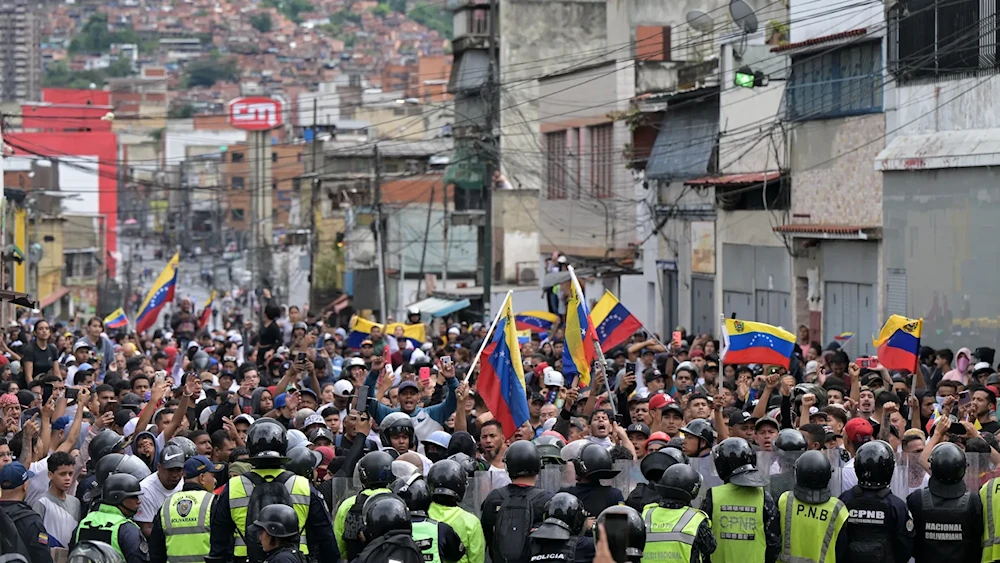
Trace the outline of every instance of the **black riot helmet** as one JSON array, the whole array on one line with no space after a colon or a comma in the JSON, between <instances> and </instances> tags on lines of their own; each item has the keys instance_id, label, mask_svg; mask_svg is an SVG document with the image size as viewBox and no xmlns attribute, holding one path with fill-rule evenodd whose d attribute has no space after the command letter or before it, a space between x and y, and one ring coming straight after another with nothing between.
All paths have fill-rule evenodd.
<instances>
[{"instance_id":1,"label":"black riot helmet","mask_svg":"<svg viewBox=\"0 0 1000 563\"><path fill-rule=\"evenodd\" d=\"M113 473L117 474L122 473L129 474L137 478L140 482L151 474L151 470L141 459L134 455L126 455L118 464Z\"/></svg>"},{"instance_id":2,"label":"black riot helmet","mask_svg":"<svg viewBox=\"0 0 1000 563\"><path fill-rule=\"evenodd\" d=\"M447 459L454 461L459 464L466 473L468 477L473 477L476 472L480 470L485 470L486 468L481 466L480 462L475 458L470 456L463 452L451 454Z\"/></svg>"},{"instance_id":3,"label":"black riot helmet","mask_svg":"<svg viewBox=\"0 0 1000 563\"><path fill-rule=\"evenodd\" d=\"M519 440L512 443L507 449L503 458L509 477L513 479L518 477L538 475L541 469L541 459L538 449L531 441Z\"/></svg>"},{"instance_id":4,"label":"black riot helmet","mask_svg":"<svg viewBox=\"0 0 1000 563\"><path fill-rule=\"evenodd\" d=\"M717 445L713 450L713 460L719 476L724 482L746 487L759 487L767 485L765 477L756 469L756 455L748 442L742 438L728 438Z\"/></svg>"},{"instance_id":5,"label":"black riot helmet","mask_svg":"<svg viewBox=\"0 0 1000 563\"><path fill-rule=\"evenodd\" d=\"M407 506L403 500L391 494L378 494L368 499L363 508L364 535L366 539L372 539L384 536L391 532L404 532L408 534L412 533L412 523Z\"/></svg>"},{"instance_id":6,"label":"black riot helmet","mask_svg":"<svg viewBox=\"0 0 1000 563\"><path fill-rule=\"evenodd\" d=\"M606 527L608 535L608 541L614 560L618 563L628 563L641 561L646 541L646 533L644 521L640 514L634 509L628 506L619 505L609 507L600 513L596 520L594 528L594 541L600 541L600 526L609 520L624 520L626 525Z\"/></svg>"},{"instance_id":7,"label":"black riot helmet","mask_svg":"<svg viewBox=\"0 0 1000 563\"><path fill-rule=\"evenodd\" d=\"M859 486L864 489L879 490L889 487L894 472L895 462L894 452L889 444L880 440L865 443L859 447L855 456L855 468Z\"/></svg>"},{"instance_id":8,"label":"black riot helmet","mask_svg":"<svg viewBox=\"0 0 1000 563\"><path fill-rule=\"evenodd\" d=\"M585 477L591 480L610 479L618 475L621 471L613 469L613 462L609 451L602 446L593 443L589 443L582 448L578 457L573 460L576 471L577 477Z\"/></svg>"},{"instance_id":9,"label":"black riot helmet","mask_svg":"<svg viewBox=\"0 0 1000 563\"><path fill-rule=\"evenodd\" d=\"M644 478L650 483L654 483L658 482L664 471L673 465L679 463L677 459L661 449L660 451L651 452L644 456L640 464L640 471Z\"/></svg>"},{"instance_id":10,"label":"black riot helmet","mask_svg":"<svg viewBox=\"0 0 1000 563\"><path fill-rule=\"evenodd\" d=\"M102 486L109 476L115 473L121 462L126 456L119 453L109 453L102 457L97 463L94 475L98 486Z\"/></svg>"},{"instance_id":11,"label":"black riot helmet","mask_svg":"<svg viewBox=\"0 0 1000 563\"><path fill-rule=\"evenodd\" d=\"M394 476L391 469L393 458L385 452L381 451L375 451L369 453L362 457L358 464L358 474L363 487L369 489L384 487L394 480Z\"/></svg>"},{"instance_id":12,"label":"black riot helmet","mask_svg":"<svg viewBox=\"0 0 1000 563\"><path fill-rule=\"evenodd\" d=\"M701 439L705 444L704 449L712 448L715 443L717 436L716 432L708 421L701 419L694 419L679 430L687 436L693 436Z\"/></svg>"},{"instance_id":13,"label":"black riot helmet","mask_svg":"<svg viewBox=\"0 0 1000 563\"><path fill-rule=\"evenodd\" d=\"M795 484L793 490L795 498L803 502L811 504L820 504L826 502L830 497L829 482L832 476L832 466L827 456L815 450L805 452L795 461L794 468Z\"/></svg>"},{"instance_id":14,"label":"black riot helmet","mask_svg":"<svg viewBox=\"0 0 1000 563\"><path fill-rule=\"evenodd\" d=\"M587 517L586 511L582 503L576 496L569 493L561 492L554 495L546 504L544 510L544 519L554 519L560 521L568 527L569 531L572 536L577 536L581 534Z\"/></svg>"},{"instance_id":15,"label":"black riot helmet","mask_svg":"<svg viewBox=\"0 0 1000 563\"><path fill-rule=\"evenodd\" d=\"M425 514L428 510L432 501L431 492L426 480L420 474L416 473L407 478L397 478L389 487L391 491L402 499L406 504L411 513L416 513Z\"/></svg>"},{"instance_id":16,"label":"black riot helmet","mask_svg":"<svg viewBox=\"0 0 1000 563\"><path fill-rule=\"evenodd\" d=\"M121 435L109 429L104 429L97 433L91 440L89 447L90 458L87 464L93 464L92 467L96 467L96 464L106 455L113 453L120 453L124 448L125 438Z\"/></svg>"},{"instance_id":17,"label":"black riot helmet","mask_svg":"<svg viewBox=\"0 0 1000 563\"><path fill-rule=\"evenodd\" d=\"M108 477L104 483L102 489L102 503L111 506L121 506L123 501L127 498L140 496L142 494L139 481L134 476L127 474L113 474Z\"/></svg>"},{"instance_id":18,"label":"black riot helmet","mask_svg":"<svg viewBox=\"0 0 1000 563\"><path fill-rule=\"evenodd\" d=\"M468 473L459 463L451 459L446 459L433 464L428 472L427 480L434 500L439 502L443 500L445 504L454 505L463 500L468 484Z\"/></svg>"},{"instance_id":19,"label":"black riot helmet","mask_svg":"<svg viewBox=\"0 0 1000 563\"><path fill-rule=\"evenodd\" d=\"M252 423L248 431L246 440L250 456L249 461L254 467L263 468L278 468L289 460L286 456L288 443L287 436L287 429L274 419L268 418L262 418Z\"/></svg>"},{"instance_id":20,"label":"black riot helmet","mask_svg":"<svg viewBox=\"0 0 1000 563\"><path fill-rule=\"evenodd\" d=\"M787 428L779 431L778 435L775 439L774 445L775 449L788 452L797 451L806 451L808 448L808 444L804 436L798 429Z\"/></svg>"},{"instance_id":21,"label":"black riot helmet","mask_svg":"<svg viewBox=\"0 0 1000 563\"><path fill-rule=\"evenodd\" d=\"M656 486L656 490L663 498L677 500L689 503L698 495L702 483L702 479L699 473L689 465L675 464L664 472Z\"/></svg>"},{"instance_id":22,"label":"black riot helmet","mask_svg":"<svg viewBox=\"0 0 1000 563\"><path fill-rule=\"evenodd\" d=\"M540 454L542 465L563 465L567 462L561 458L561 449L566 446L566 442L555 436L545 436L543 435L533 440Z\"/></svg>"},{"instance_id":23,"label":"black riot helmet","mask_svg":"<svg viewBox=\"0 0 1000 563\"><path fill-rule=\"evenodd\" d=\"M107 543L93 540L86 540L78 543L68 557L67 563L125 563L125 559L117 550Z\"/></svg>"},{"instance_id":24,"label":"black riot helmet","mask_svg":"<svg viewBox=\"0 0 1000 563\"><path fill-rule=\"evenodd\" d=\"M391 438L398 435L403 435L407 436L410 449L415 447L415 435L413 422L410 416L404 413L396 412L385 417L379 429L382 445L387 448L392 448Z\"/></svg>"},{"instance_id":25,"label":"black riot helmet","mask_svg":"<svg viewBox=\"0 0 1000 563\"><path fill-rule=\"evenodd\" d=\"M175 436L168 441L166 445L174 445L180 447L184 454L185 461L198 455L197 448L193 441L184 436Z\"/></svg>"},{"instance_id":26,"label":"black riot helmet","mask_svg":"<svg viewBox=\"0 0 1000 563\"><path fill-rule=\"evenodd\" d=\"M936 445L929 456L930 474L928 486L931 493L944 498L958 498L966 492L967 486L964 480L967 464L965 453L956 445L950 442L946 442Z\"/></svg>"},{"instance_id":27,"label":"black riot helmet","mask_svg":"<svg viewBox=\"0 0 1000 563\"><path fill-rule=\"evenodd\" d=\"M288 505L276 504L272 504L262 508L253 524L261 529L274 538L290 538L300 534L298 517L294 509Z\"/></svg>"},{"instance_id":28,"label":"black riot helmet","mask_svg":"<svg viewBox=\"0 0 1000 563\"><path fill-rule=\"evenodd\" d=\"M314 470L322 459L322 455L318 452L315 452L304 447L297 447L288 452L289 461L284 466L284 468L298 475L306 478L312 480Z\"/></svg>"}]
</instances>

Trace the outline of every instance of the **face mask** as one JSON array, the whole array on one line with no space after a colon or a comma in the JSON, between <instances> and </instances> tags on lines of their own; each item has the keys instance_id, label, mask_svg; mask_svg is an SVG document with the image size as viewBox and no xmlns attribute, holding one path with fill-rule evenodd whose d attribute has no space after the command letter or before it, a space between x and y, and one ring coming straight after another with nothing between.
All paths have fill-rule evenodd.
<instances>
[{"instance_id":1,"label":"face mask","mask_svg":"<svg viewBox=\"0 0 1000 563\"><path fill-rule=\"evenodd\" d=\"M967 357L963 355L958 358L957 363L957 369L960 374L964 374L966 371L970 363L970 361Z\"/></svg>"}]
</instances>

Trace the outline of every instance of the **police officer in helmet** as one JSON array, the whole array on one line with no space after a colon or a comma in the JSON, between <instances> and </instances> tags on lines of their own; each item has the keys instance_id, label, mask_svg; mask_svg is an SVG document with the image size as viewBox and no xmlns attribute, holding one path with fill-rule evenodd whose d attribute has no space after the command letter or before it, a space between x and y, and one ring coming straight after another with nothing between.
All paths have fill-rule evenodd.
<instances>
[{"instance_id":1,"label":"police officer in helmet","mask_svg":"<svg viewBox=\"0 0 1000 563\"><path fill-rule=\"evenodd\" d=\"M930 475L927 487L913 492L907 497L907 505L914 521L915 535L913 556L915 563L927 563L945 561L979 561L982 552L983 506L979 496L969 492L965 480L967 463L965 453L954 443L947 442L934 445L929 457ZM931 443L945 438L951 424L947 417L941 417L944 422L937 425Z\"/></svg>"},{"instance_id":2,"label":"police officer in helmet","mask_svg":"<svg viewBox=\"0 0 1000 563\"><path fill-rule=\"evenodd\" d=\"M250 425L246 440L253 468L249 473L231 478L217 498L211 512L210 540L211 548L205 563L221 563L230 561L260 563L264 558L263 546L259 542L259 531L254 523L266 504L262 502L277 488L270 485L281 485L290 499L290 504L298 519L299 529L299 551L321 563L334 563L340 558L333 532L332 523L323 498L311 485L307 479L284 469L283 465L289 462L287 455L288 446L287 429L274 419L263 418ZM254 492L259 488L263 491L254 496Z\"/></svg>"},{"instance_id":3,"label":"police officer in helmet","mask_svg":"<svg viewBox=\"0 0 1000 563\"><path fill-rule=\"evenodd\" d=\"M486 556L486 547L481 520L458 505L465 496L468 483L468 472L459 462L452 459L446 459L433 464L427 475L427 481L433 499L428 510L428 516L436 521L447 523L457 533L468 552L466 558L470 561L484 561Z\"/></svg>"},{"instance_id":4,"label":"police officer in helmet","mask_svg":"<svg viewBox=\"0 0 1000 563\"><path fill-rule=\"evenodd\" d=\"M391 492L387 487L394 479L391 467L393 459L389 454L376 450L365 455L358 463L357 470L363 489L355 496L345 499L338 508L334 520L334 530L338 546L346 561L352 561L362 552L365 543L361 536L363 525L363 508L368 499L378 494Z\"/></svg>"},{"instance_id":5,"label":"police officer in helmet","mask_svg":"<svg viewBox=\"0 0 1000 563\"><path fill-rule=\"evenodd\" d=\"M648 482L637 484L624 503L640 514L645 505L659 503L660 497L655 486L666 469L677 463L688 463L687 456L679 450L672 448L666 448L649 453L640 461L640 472Z\"/></svg>"},{"instance_id":6,"label":"police officer in helmet","mask_svg":"<svg viewBox=\"0 0 1000 563\"><path fill-rule=\"evenodd\" d=\"M594 533L595 543L601 540L600 531L603 527L607 534L612 556L616 563L639 563L642 559L646 541L646 534L645 525L639 512L627 506L615 506L607 509L598 516L595 523Z\"/></svg>"},{"instance_id":7,"label":"police officer in helmet","mask_svg":"<svg viewBox=\"0 0 1000 563\"><path fill-rule=\"evenodd\" d=\"M406 503L412 524L412 536L423 554L425 561L436 563L445 562L457 562L465 555L466 549L460 538L448 524L435 521L426 515L432 501L430 490L426 481L419 473L415 473L406 478L397 478L389 487L391 491Z\"/></svg>"},{"instance_id":8,"label":"police officer in helmet","mask_svg":"<svg viewBox=\"0 0 1000 563\"><path fill-rule=\"evenodd\" d=\"M125 559L115 549L105 542L95 541L83 541L76 545L76 547L69 553L67 563L125 563Z\"/></svg>"},{"instance_id":9,"label":"police officer in helmet","mask_svg":"<svg viewBox=\"0 0 1000 563\"><path fill-rule=\"evenodd\" d=\"M830 494L829 484L833 471L829 458L822 452L815 450L805 452L797 459L794 466L795 484L792 491L783 493L777 502L783 534L780 561L830 561L835 554L836 561L848 561L847 534L841 534L849 513L843 503ZM834 554L828 552L835 548Z\"/></svg>"},{"instance_id":10,"label":"police officer in helmet","mask_svg":"<svg viewBox=\"0 0 1000 563\"><path fill-rule=\"evenodd\" d=\"M779 471L770 475L769 491L773 498L778 499L784 493L793 489L795 483L794 468L794 463L808 448L808 443L801 431L794 428L786 428L780 430L773 444L773 449Z\"/></svg>"},{"instance_id":11,"label":"police officer in helmet","mask_svg":"<svg viewBox=\"0 0 1000 563\"><path fill-rule=\"evenodd\" d=\"M657 488L662 498L657 505L644 507L643 518L647 532L644 558L653 561L670 561L698 563L705 561L716 551L717 543L711 531L711 523L705 513L690 506L700 490L703 478L690 465L675 464L666 470L658 483Z\"/></svg>"},{"instance_id":12,"label":"police officer in helmet","mask_svg":"<svg viewBox=\"0 0 1000 563\"><path fill-rule=\"evenodd\" d=\"M113 548L129 563L145 563L149 561L148 545L139 527L132 519L139 509L140 502L139 498L142 494L139 481L133 476L128 474L117 474L107 477L102 488L102 502L96 510L91 512L80 522L70 548L71 552L78 543L89 541L100 541L108 544Z\"/></svg>"},{"instance_id":13,"label":"police officer in helmet","mask_svg":"<svg viewBox=\"0 0 1000 563\"><path fill-rule=\"evenodd\" d=\"M553 496L546 505L542 524L529 535L530 562L541 563L553 561L588 563L594 560L595 552L594 540L584 535L588 515L581 500L569 493L561 492Z\"/></svg>"},{"instance_id":14,"label":"police officer in helmet","mask_svg":"<svg viewBox=\"0 0 1000 563\"><path fill-rule=\"evenodd\" d=\"M423 563L424 556L412 536L412 524L406 504L399 498L390 493L375 495L366 500L363 510L364 528L362 534L367 544L355 563L383 563L388 562L411 563Z\"/></svg>"},{"instance_id":15,"label":"police officer in helmet","mask_svg":"<svg viewBox=\"0 0 1000 563\"><path fill-rule=\"evenodd\" d=\"M701 419L694 419L679 430L684 435L683 450L686 455L691 458L700 457L705 457L709 455L715 443L717 436L716 432L708 421Z\"/></svg>"},{"instance_id":16,"label":"police officer in helmet","mask_svg":"<svg viewBox=\"0 0 1000 563\"><path fill-rule=\"evenodd\" d=\"M0 510L8 516L13 523L17 533L27 550L32 563L51 563L52 559L49 543L49 536L41 517L26 501L28 482L34 475L19 462L15 461L4 466L0 473L0 487L2 491L0 501Z\"/></svg>"},{"instance_id":17,"label":"police officer in helmet","mask_svg":"<svg viewBox=\"0 0 1000 563\"><path fill-rule=\"evenodd\" d=\"M708 490L700 509L711 517L712 531L719 546L712 555L712 560L721 563L741 562L749 560L772 563L776 560L780 549L781 535L778 509L766 486L766 478L756 467L757 457L750 444L744 438L729 438L719 443L713 450L713 459L717 472L724 483Z\"/></svg>"},{"instance_id":18,"label":"police officer in helmet","mask_svg":"<svg viewBox=\"0 0 1000 563\"><path fill-rule=\"evenodd\" d=\"M851 561L867 563L904 563L910 560L913 546L914 524L905 502L890 492L890 486L895 466L895 458L893 450L889 444L883 441L870 441L859 447L854 458L854 465L858 480L858 485L842 493L840 499L848 509L849 517L843 533L847 538Z\"/></svg>"},{"instance_id":19,"label":"police officer in helmet","mask_svg":"<svg viewBox=\"0 0 1000 563\"><path fill-rule=\"evenodd\" d=\"M182 491L168 495L153 520L152 531L149 538L151 563L164 563L182 557L207 556L210 550L210 533L208 529L210 521L211 508L215 500L216 476L225 469L224 464L212 462L207 456L196 455L185 462L184 467L185 479Z\"/></svg>"},{"instance_id":20,"label":"police officer in helmet","mask_svg":"<svg viewBox=\"0 0 1000 563\"><path fill-rule=\"evenodd\" d=\"M614 478L621 471L614 469L611 455L605 447L594 443L587 443L573 460L578 485L563 488L560 492L568 492L581 500L588 514L596 515L608 507L624 503L624 497L618 488L603 485L600 481Z\"/></svg>"},{"instance_id":21,"label":"police officer in helmet","mask_svg":"<svg viewBox=\"0 0 1000 563\"><path fill-rule=\"evenodd\" d=\"M541 458L537 446L529 441L517 440L508 447L504 455L504 464L511 481L508 485L490 492L481 506L484 539L492 561L497 562L520 560L521 554L527 552L528 534L542 522L546 504L552 495L548 492L535 487L541 468ZM507 508L514 505L527 508L528 519L524 518L522 509L515 511ZM514 515L521 516L515 520Z\"/></svg>"},{"instance_id":22,"label":"police officer in helmet","mask_svg":"<svg viewBox=\"0 0 1000 563\"><path fill-rule=\"evenodd\" d=\"M298 550L299 537L298 517L294 509L285 505L270 505L263 508L254 523L259 530L259 540L266 554L265 563L304 563L306 560Z\"/></svg>"}]
</instances>

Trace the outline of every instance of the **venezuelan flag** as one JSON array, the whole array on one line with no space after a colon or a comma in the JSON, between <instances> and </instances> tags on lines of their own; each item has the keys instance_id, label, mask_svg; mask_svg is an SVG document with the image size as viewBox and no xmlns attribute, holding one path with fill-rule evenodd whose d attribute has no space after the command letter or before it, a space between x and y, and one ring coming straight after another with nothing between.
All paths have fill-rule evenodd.
<instances>
[{"instance_id":1,"label":"venezuelan flag","mask_svg":"<svg viewBox=\"0 0 1000 563\"><path fill-rule=\"evenodd\" d=\"M724 346L722 352L722 364L760 364L779 365L788 368L794 351L796 337L784 329L763 323L730 319L726 319L723 327Z\"/></svg>"},{"instance_id":2,"label":"venezuelan flag","mask_svg":"<svg viewBox=\"0 0 1000 563\"><path fill-rule=\"evenodd\" d=\"M563 354L563 373L567 376L579 373L579 387L586 387L590 385L592 365L596 354L594 346L599 342L594 325L585 302L577 292L575 288L575 284L571 284L571 290L567 308L567 316L565 330L565 342Z\"/></svg>"},{"instance_id":3,"label":"venezuelan flag","mask_svg":"<svg viewBox=\"0 0 1000 563\"><path fill-rule=\"evenodd\" d=\"M590 314L603 351L607 352L625 341L643 326L641 322L624 307L610 291L606 291L604 295L595 305Z\"/></svg>"},{"instance_id":4,"label":"venezuelan flag","mask_svg":"<svg viewBox=\"0 0 1000 563\"><path fill-rule=\"evenodd\" d=\"M136 321L136 332L141 333L153 326L156 322L159 314L165 304L174 301L177 277L177 271L179 263L179 253L175 253L154 283L146 297Z\"/></svg>"},{"instance_id":5,"label":"venezuelan flag","mask_svg":"<svg viewBox=\"0 0 1000 563\"><path fill-rule=\"evenodd\" d=\"M854 333L852 332L844 332L840 334L833 337L834 341L835 341L842 345L846 344L852 337L853 339Z\"/></svg>"},{"instance_id":6,"label":"venezuelan flag","mask_svg":"<svg viewBox=\"0 0 1000 563\"><path fill-rule=\"evenodd\" d=\"M212 305L216 296L216 292L214 289L206 302L201 314L199 321L199 329L204 330L208 325L211 317Z\"/></svg>"},{"instance_id":7,"label":"venezuelan flag","mask_svg":"<svg viewBox=\"0 0 1000 563\"><path fill-rule=\"evenodd\" d=\"M531 330L517 330L516 333L519 346L523 346L531 341Z\"/></svg>"},{"instance_id":8,"label":"venezuelan flag","mask_svg":"<svg viewBox=\"0 0 1000 563\"><path fill-rule=\"evenodd\" d=\"M481 370L477 383L477 389L495 419L501 423L505 438L510 438L529 418L527 395L522 363L515 329L516 323L508 296L503 306L503 313L495 328L491 341L483 351L488 357L482 364Z\"/></svg>"},{"instance_id":9,"label":"venezuelan flag","mask_svg":"<svg viewBox=\"0 0 1000 563\"><path fill-rule=\"evenodd\" d=\"M128 326L128 320L126 314L122 308L119 308L106 317L104 321L105 328L110 329L116 329L126 327Z\"/></svg>"},{"instance_id":10,"label":"venezuelan flag","mask_svg":"<svg viewBox=\"0 0 1000 563\"><path fill-rule=\"evenodd\" d=\"M906 370L912 373L918 369L920 342L922 327L922 319L916 320L897 315L891 315L882 328L877 339L873 339L873 344L877 349L877 355L880 363L888 369L893 370Z\"/></svg>"},{"instance_id":11,"label":"venezuelan flag","mask_svg":"<svg viewBox=\"0 0 1000 563\"><path fill-rule=\"evenodd\" d=\"M516 327L519 330L529 330L533 332L551 332L559 321L559 316L554 314L542 311L525 311L514 316Z\"/></svg>"},{"instance_id":12,"label":"venezuelan flag","mask_svg":"<svg viewBox=\"0 0 1000 563\"><path fill-rule=\"evenodd\" d=\"M370 335L373 328L379 328L383 334L393 335L395 331L396 327L403 326L403 338L413 344L415 348L419 348L426 340L426 330L424 324L417 324L409 325L398 323L392 323L384 326L380 324L358 317L353 317L349 326L349 331L347 342L348 347L352 349L359 349L363 341L370 338ZM404 346L403 341L399 345Z\"/></svg>"}]
</instances>

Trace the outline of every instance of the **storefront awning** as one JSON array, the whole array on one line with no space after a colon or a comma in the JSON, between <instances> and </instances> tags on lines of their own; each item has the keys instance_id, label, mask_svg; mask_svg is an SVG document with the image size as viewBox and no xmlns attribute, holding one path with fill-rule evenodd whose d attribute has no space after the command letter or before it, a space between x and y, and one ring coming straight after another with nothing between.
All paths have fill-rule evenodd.
<instances>
[{"instance_id":1,"label":"storefront awning","mask_svg":"<svg viewBox=\"0 0 1000 563\"><path fill-rule=\"evenodd\" d=\"M449 299L437 297L429 297L408 306L421 310L421 314L428 314L436 318L443 317L464 309L470 306L470 299Z\"/></svg>"},{"instance_id":2,"label":"storefront awning","mask_svg":"<svg viewBox=\"0 0 1000 563\"><path fill-rule=\"evenodd\" d=\"M1000 128L945 131L927 134L897 136L875 157L875 169L881 171L900 171L994 166L1000 165Z\"/></svg>"},{"instance_id":3,"label":"storefront awning","mask_svg":"<svg viewBox=\"0 0 1000 563\"><path fill-rule=\"evenodd\" d=\"M772 228L775 232L799 238L846 240L876 240L882 237L881 228L876 226L853 225L817 224L787 224Z\"/></svg>"},{"instance_id":4,"label":"storefront awning","mask_svg":"<svg viewBox=\"0 0 1000 563\"><path fill-rule=\"evenodd\" d=\"M53 304L64 296L70 292L70 288L62 287L48 295L41 300L39 309L44 309L49 306Z\"/></svg>"}]
</instances>

